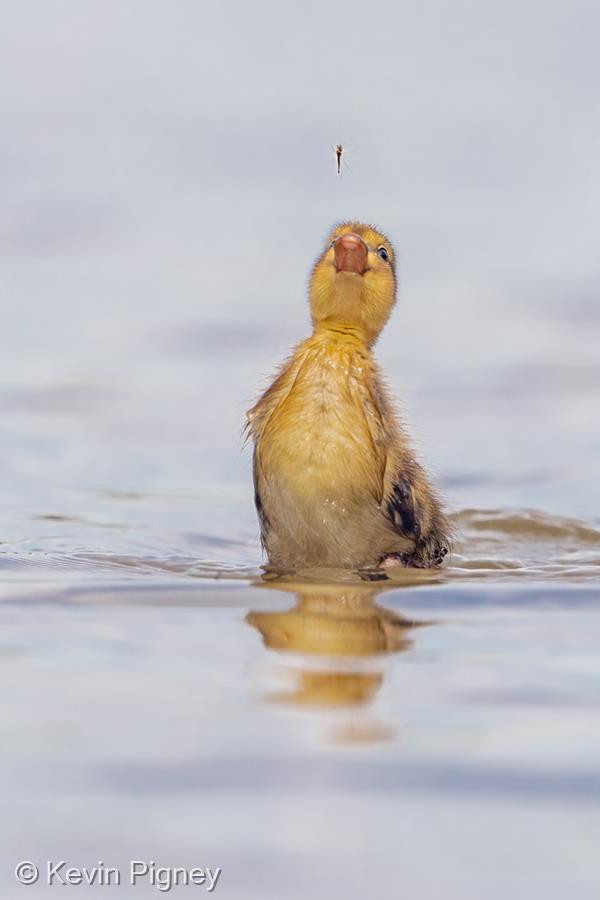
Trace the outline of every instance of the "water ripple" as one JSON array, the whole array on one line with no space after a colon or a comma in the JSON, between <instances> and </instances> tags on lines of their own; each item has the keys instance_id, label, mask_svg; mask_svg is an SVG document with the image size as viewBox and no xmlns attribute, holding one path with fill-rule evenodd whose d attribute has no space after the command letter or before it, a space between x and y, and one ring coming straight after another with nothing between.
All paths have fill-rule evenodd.
<instances>
[{"instance_id":1,"label":"water ripple","mask_svg":"<svg viewBox=\"0 0 600 900\"><path fill-rule=\"evenodd\" d=\"M124 524L101 522L102 532L111 532L113 546L100 548L82 543L81 534L38 535L34 541L18 537L3 544L0 553L0 575L3 580L64 580L70 578L92 580L146 578L251 580L262 573L258 541L213 534L195 534L188 532L161 537L155 533L145 546L131 534L132 529ZM460 537L446 567L440 571L389 570L391 581L406 584L478 579L500 580L525 577L532 581L554 579L577 582L600 577L600 529L593 524L528 509L520 510L466 509L453 516ZM357 573L319 570L301 573L309 581L346 581L359 579ZM78 517L57 514L36 517L49 524L81 524Z\"/></svg>"}]
</instances>

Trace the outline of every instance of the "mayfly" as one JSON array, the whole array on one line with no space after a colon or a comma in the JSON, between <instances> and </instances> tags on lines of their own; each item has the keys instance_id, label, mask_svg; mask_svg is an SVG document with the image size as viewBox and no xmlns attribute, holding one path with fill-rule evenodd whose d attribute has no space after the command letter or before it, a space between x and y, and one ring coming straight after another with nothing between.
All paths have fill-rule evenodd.
<instances>
[{"instance_id":1,"label":"mayfly","mask_svg":"<svg viewBox=\"0 0 600 900\"><path fill-rule=\"evenodd\" d=\"M342 166L344 165L349 168L347 161L345 157L348 151L342 144L338 143L339 144L334 145L333 149L335 156L337 173L340 177L342 174Z\"/></svg>"}]
</instances>

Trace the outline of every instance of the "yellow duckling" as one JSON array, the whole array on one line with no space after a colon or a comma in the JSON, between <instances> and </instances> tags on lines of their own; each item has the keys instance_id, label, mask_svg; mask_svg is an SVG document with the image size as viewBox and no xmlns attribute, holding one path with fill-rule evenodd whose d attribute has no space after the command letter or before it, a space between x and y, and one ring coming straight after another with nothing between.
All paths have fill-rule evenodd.
<instances>
[{"instance_id":1,"label":"yellow duckling","mask_svg":"<svg viewBox=\"0 0 600 900\"><path fill-rule=\"evenodd\" d=\"M440 565L449 548L450 529L435 491L414 456L391 403L371 351L394 306L396 289L394 248L384 234L369 226L352 221L335 227L313 269L310 285L310 306L314 333L296 348L266 392L247 414L248 430L254 441L253 468L256 506L260 522L261 539L272 567L287 569L315 567L358 568L397 565L427 567Z\"/></svg>"}]
</instances>

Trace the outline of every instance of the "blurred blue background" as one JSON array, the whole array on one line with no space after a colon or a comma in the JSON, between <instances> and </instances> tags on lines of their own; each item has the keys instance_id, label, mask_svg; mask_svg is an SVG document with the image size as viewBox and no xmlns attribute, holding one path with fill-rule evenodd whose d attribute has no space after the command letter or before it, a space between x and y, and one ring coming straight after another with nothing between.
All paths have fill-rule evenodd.
<instances>
[{"instance_id":1,"label":"blurred blue background","mask_svg":"<svg viewBox=\"0 0 600 900\"><path fill-rule=\"evenodd\" d=\"M403 402L420 451L434 470L453 506L532 506L571 515L596 516L598 507L600 331L598 225L600 208L599 7L593 2L419 3L223 3L5 2L2 32L0 209L2 402L5 438L0 453L8 486L45 511L51 489L101 488L191 490L219 484L239 497L237 525L255 534L247 455L239 453L243 414L289 347L308 333L305 286L310 267L332 222L349 217L376 222L390 235L400 253L400 303L377 349L393 389ZM348 146L350 170L337 178L331 147L339 141Z\"/></svg>"}]
</instances>

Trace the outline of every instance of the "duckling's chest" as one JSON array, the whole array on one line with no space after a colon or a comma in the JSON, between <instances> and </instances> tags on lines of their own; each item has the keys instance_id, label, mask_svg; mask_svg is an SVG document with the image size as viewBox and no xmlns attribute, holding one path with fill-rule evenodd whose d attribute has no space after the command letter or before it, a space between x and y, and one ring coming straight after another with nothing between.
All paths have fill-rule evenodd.
<instances>
[{"instance_id":1,"label":"duckling's chest","mask_svg":"<svg viewBox=\"0 0 600 900\"><path fill-rule=\"evenodd\" d=\"M323 490L329 493L346 493L349 487L355 489L377 477L379 451L377 433L381 428L381 418L370 389L373 376L368 362L361 354L329 352L309 356L299 368L290 390L274 412L265 430L263 445L268 453L273 470L303 491L313 492Z\"/></svg>"}]
</instances>

